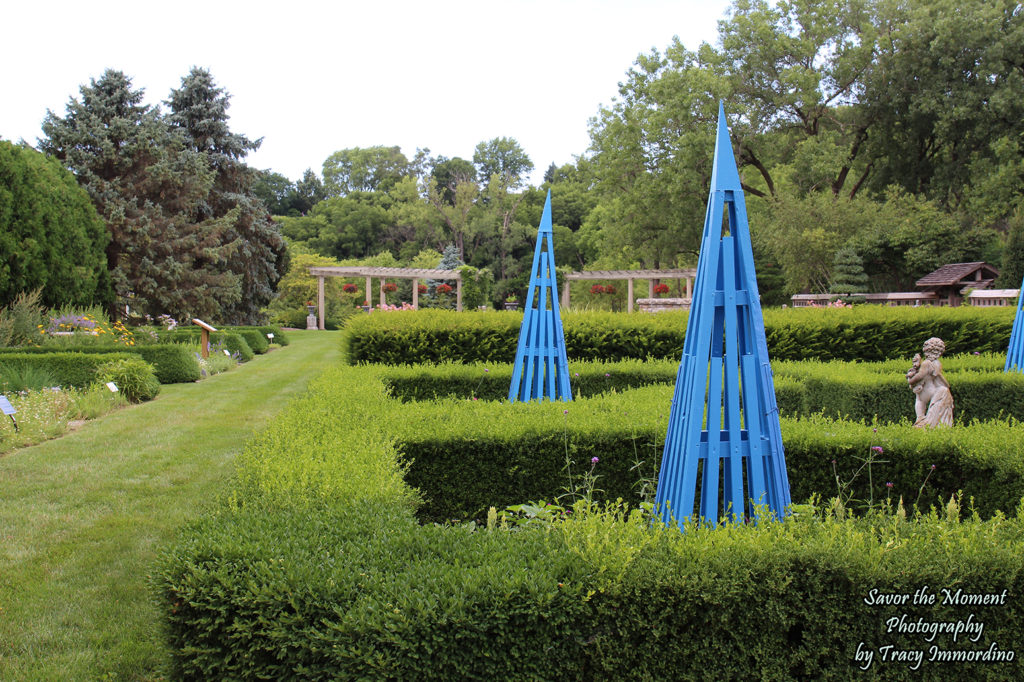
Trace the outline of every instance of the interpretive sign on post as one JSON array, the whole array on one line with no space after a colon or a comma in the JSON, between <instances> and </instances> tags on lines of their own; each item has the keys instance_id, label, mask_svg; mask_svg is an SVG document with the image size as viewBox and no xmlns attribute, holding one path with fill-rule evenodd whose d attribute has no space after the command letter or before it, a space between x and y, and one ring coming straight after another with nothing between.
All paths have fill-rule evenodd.
<instances>
[{"instance_id":1,"label":"interpretive sign on post","mask_svg":"<svg viewBox=\"0 0 1024 682\"><path fill-rule=\"evenodd\" d=\"M15 433L19 431L19 427L14 416L16 414L16 410L12 405L6 396L0 395L0 412L10 417L15 429Z\"/></svg>"},{"instance_id":2,"label":"interpretive sign on post","mask_svg":"<svg viewBox=\"0 0 1024 682\"><path fill-rule=\"evenodd\" d=\"M763 505L780 518L790 504L790 494L772 378L743 195L723 110L720 106L715 156L692 305L674 394L656 495L656 510L667 525L693 519L713 526L724 520L743 521L758 517L757 505ZM698 488L700 492L699 507L694 510Z\"/></svg>"},{"instance_id":3,"label":"interpretive sign on post","mask_svg":"<svg viewBox=\"0 0 1024 682\"><path fill-rule=\"evenodd\" d=\"M203 358L209 358L209 336L210 332L215 332L218 330L198 318L194 318L192 322L201 328L201 354Z\"/></svg>"},{"instance_id":4,"label":"interpretive sign on post","mask_svg":"<svg viewBox=\"0 0 1024 682\"><path fill-rule=\"evenodd\" d=\"M566 350L558 300L551 213L551 192L548 192L539 227L527 296L524 302L524 314L521 326L508 398L511 402L549 399L567 401L572 399L569 378Z\"/></svg>"}]
</instances>

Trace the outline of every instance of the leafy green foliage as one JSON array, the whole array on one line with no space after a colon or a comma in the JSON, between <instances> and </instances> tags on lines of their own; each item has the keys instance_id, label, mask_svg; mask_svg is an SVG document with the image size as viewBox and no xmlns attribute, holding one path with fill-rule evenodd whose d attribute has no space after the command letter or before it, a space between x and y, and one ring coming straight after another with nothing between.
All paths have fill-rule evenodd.
<instances>
[{"instance_id":1,"label":"leafy green foliage","mask_svg":"<svg viewBox=\"0 0 1024 682\"><path fill-rule=\"evenodd\" d=\"M878 515L841 521L816 514L712 530L690 524L681 534L619 505L552 524L481 528L474 525L418 526L412 514L417 495L404 482L395 439L413 432L440 438L446 424L461 436L480 435L501 422L499 436L546 442L559 462L563 431L591 446L618 427L657 422L669 396L667 387L653 387L571 404L515 405L447 401L401 407L387 396L380 367L331 368L245 448L234 488L215 509L190 525L154 569L153 582L164 613L177 678L231 678L304 676L329 678L508 679L846 678L852 669L856 643L913 645L918 639L881 633L879 623L901 611L864 604L871 589L910 593L924 585L1012 595L1023 590L1024 527L1020 518L927 513L917 519ZM826 489L833 484L829 455L851 447L839 470L848 478L868 446L881 443L899 468L892 477L915 496L924 472L937 463L922 503L989 468L1001 485L996 505L980 497L986 515L1022 490L1020 465L1012 454L1020 425L995 424L974 439L958 426L936 441L908 426L877 427L825 422L788 425L787 456L808 457L805 469ZM986 639L1006 649L1021 638L1019 603L1012 599L983 613ZM472 482L478 467L500 468L507 454L479 442L474 460L456 466L464 481ZM962 620L962 610L940 605L904 609L915 622ZM984 680L1018 675L1017 661L1005 665L967 664L963 669ZM815 450L834 427L843 431L825 454ZM918 679L908 668L894 666L885 670L894 679ZM603 459L596 468L602 489L612 483L614 466L602 473Z\"/></svg>"},{"instance_id":2,"label":"leafy green foliage","mask_svg":"<svg viewBox=\"0 0 1024 682\"><path fill-rule=\"evenodd\" d=\"M222 331L210 333L211 353L215 346L220 346L222 350L227 350L229 354L237 354L240 362L248 362L256 355L245 339L238 333ZM183 343L194 344L200 340L201 334L199 328L180 328L175 330L159 332L160 343Z\"/></svg>"},{"instance_id":3,"label":"leafy green foliage","mask_svg":"<svg viewBox=\"0 0 1024 682\"><path fill-rule=\"evenodd\" d=\"M39 289L42 303L49 306L65 303L84 305L96 302L108 302L111 295L105 250L110 238L87 193L80 188L72 175L57 162L31 149L0 140L0 302L11 303L19 293Z\"/></svg>"},{"instance_id":4,"label":"leafy green foliage","mask_svg":"<svg viewBox=\"0 0 1024 682\"><path fill-rule=\"evenodd\" d=\"M858 306L851 309L797 309L765 311L765 329L770 357L774 360L829 359L871 361L912 356L931 335L944 339L948 354L1006 351L1014 310L986 308L896 308L877 306ZM509 312L457 313L447 311L418 311L354 317L345 328L341 344L350 363L512 362L522 314ZM669 359L681 357L687 321L686 312L626 315L596 312L570 313L562 316L569 360Z\"/></svg>"},{"instance_id":5,"label":"leafy green foliage","mask_svg":"<svg viewBox=\"0 0 1024 682\"><path fill-rule=\"evenodd\" d=\"M93 354L130 354L138 356L152 367L159 382L163 384L195 382L200 378L198 362L191 351L184 347L168 344L155 344L126 346L74 345L69 344L56 347L49 346L28 348L0 349L0 362L3 362L5 356L13 352L24 353L47 354L57 352L64 353L75 352Z\"/></svg>"},{"instance_id":6,"label":"leafy green foliage","mask_svg":"<svg viewBox=\"0 0 1024 682\"><path fill-rule=\"evenodd\" d=\"M30 347L39 343L40 330L43 320L43 311L40 303L41 297L41 290L37 289L32 291L18 293L8 307L0 308L0 347L9 346Z\"/></svg>"},{"instance_id":7,"label":"leafy green foliage","mask_svg":"<svg viewBox=\"0 0 1024 682\"><path fill-rule=\"evenodd\" d=\"M129 357L112 360L97 367L96 374L96 382L103 384L113 382L129 401L134 403L143 402L153 399L160 392L160 383L157 379L151 366L139 357Z\"/></svg>"},{"instance_id":8,"label":"leafy green foliage","mask_svg":"<svg viewBox=\"0 0 1024 682\"><path fill-rule=\"evenodd\" d=\"M67 387L84 388L95 382L98 367L114 360L127 360L137 357L128 352L110 353L54 352L6 352L0 354L0 364L7 368L4 372L18 372L24 374L31 367L47 372L60 386Z\"/></svg>"}]
</instances>

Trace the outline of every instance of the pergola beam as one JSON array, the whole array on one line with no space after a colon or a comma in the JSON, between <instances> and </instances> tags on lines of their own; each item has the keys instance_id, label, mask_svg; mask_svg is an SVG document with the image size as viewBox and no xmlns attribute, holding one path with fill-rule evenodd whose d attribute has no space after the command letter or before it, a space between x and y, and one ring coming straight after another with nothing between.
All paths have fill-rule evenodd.
<instances>
[{"instance_id":1,"label":"pergola beam","mask_svg":"<svg viewBox=\"0 0 1024 682\"><path fill-rule=\"evenodd\" d=\"M365 277L365 291L367 304L371 305L372 278L380 278L379 299L381 306L387 301L383 287L386 279L409 279L413 281L413 306L418 308L418 279L455 280L457 284L456 311L462 311L462 278L460 270L409 268L350 266L314 266L308 268L309 274L318 278L318 325L321 330L325 328L324 277Z\"/></svg>"},{"instance_id":2,"label":"pergola beam","mask_svg":"<svg viewBox=\"0 0 1024 682\"><path fill-rule=\"evenodd\" d=\"M580 271L568 273L565 278L560 305L564 309L568 309L570 302L570 282L582 280L627 280L627 311L632 313L634 304L634 280L648 280L649 297L653 297L654 280L669 279L686 280L687 299L691 297L693 279L696 275L696 269L666 269L624 270Z\"/></svg>"}]
</instances>

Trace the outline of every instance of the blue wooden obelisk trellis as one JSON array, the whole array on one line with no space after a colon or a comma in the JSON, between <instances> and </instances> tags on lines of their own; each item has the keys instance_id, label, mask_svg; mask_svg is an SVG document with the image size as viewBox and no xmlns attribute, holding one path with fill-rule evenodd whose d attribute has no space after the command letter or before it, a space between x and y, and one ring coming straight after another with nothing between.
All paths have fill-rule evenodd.
<instances>
[{"instance_id":1,"label":"blue wooden obelisk trellis","mask_svg":"<svg viewBox=\"0 0 1024 682\"><path fill-rule=\"evenodd\" d=\"M551 197L549 190L540 222L527 297L524 303L524 311L508 398L511 402L549 399L572 400L564 337L559 308L552 236Z\"/></svg>"},{"instance_id":2,"label":"blue wooden obelisk trellis","mask_svg":"<svg viewBox=\"0 0 1024 682\"><path fill-rule=\"evenodd\" d=\"M1007 354L1007 358L1004 370L1007 373L1013 369L1020 372L1024 372L1024 281L1022 281L1018 302L1016 314L1012 328Z\"/></svg>"},{"instance_id":3,"label":"blue wooden obelisk trellis","mask_svg":"<svg viewBox=\"0 0 1024 682\"><path fill-rule=\"evenodd\" d=\"M756 278L744 200L723 110L720 105L714 165L693 298L675 390L656 494L656 509L667 526L693 519L712 526L727 518L739 522L758 516L753 505L764 505L781 518L791 500ZM699 488L699 509L694 510ZM722 228L727 218L727 236Z\"/></svg>"}]
</instances>

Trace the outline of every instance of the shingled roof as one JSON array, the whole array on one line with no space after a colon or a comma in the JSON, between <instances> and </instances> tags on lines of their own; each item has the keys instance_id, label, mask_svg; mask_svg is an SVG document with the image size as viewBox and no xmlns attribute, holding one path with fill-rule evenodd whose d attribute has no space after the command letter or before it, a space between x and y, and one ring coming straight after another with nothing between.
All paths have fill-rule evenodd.
<instances>
[{"instance_id":1,"label":"shingled roof","mask_svg":"<svg viewBox=\"0 0 1024 682\"><path fill-rule=\"evenodd\" d=\"M981 280L992 281L999 274L997 269L985 262L971 262L967 263L959 263L947 264L916 281L916 287L932 287L951 286L963 283L969 283L974 281L976 272L982 269Z\"/></svg>"}]
</instances>

